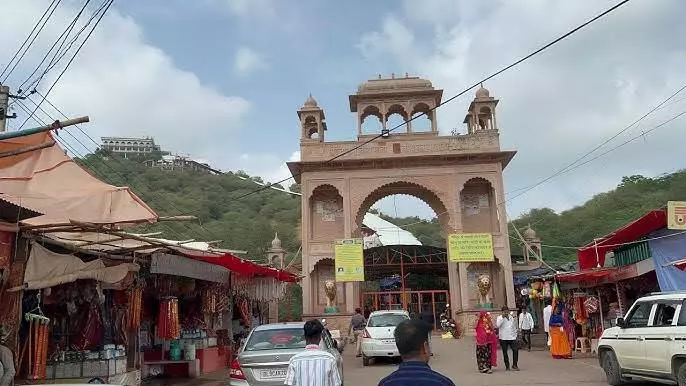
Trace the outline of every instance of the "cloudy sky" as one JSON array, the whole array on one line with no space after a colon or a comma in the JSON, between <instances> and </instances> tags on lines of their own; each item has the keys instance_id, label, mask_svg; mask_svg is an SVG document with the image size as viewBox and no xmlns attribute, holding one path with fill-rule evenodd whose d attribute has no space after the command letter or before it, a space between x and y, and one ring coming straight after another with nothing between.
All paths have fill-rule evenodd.
<instances>
[{"instance_id":1,"label":"cloudy sky","mask_svg":"<svg viewBox=\"0 0 686 386\"><path fill-rule=\"evenodd\" d=\"M612 5L616 1L594 0L564 1L534 0L505 1L431 0L380 1L278 0L117 0L89 41L47 98L70 116L89 115L93 123L83 126L95 140L102 136L153 136L165 149L209 160L221 170L243 170L272 181L288 176L284 161L298 159L299 133L296 111L311 92L327 113L328 140L347 140L355 138L355 117L349 112L347 97L359 83L377 76L408 73L430 79L447 97L521 57ZM500 101L498 113L502 147L519 151L506 171L506 190L516 192L547 177L619 131L686 84L684 72L686 61L686 2L675 0L636 0L542 54L485 84ZM580 204L595 194L613 188L623 175L640 174L653 176L683 168L681 156L686 138L686 117L682 117L594 161L559 176L507 203L512 218L531 208L546 206L561 210ZM45 0L0 0L0 69L4 67L50 2ZM16 90L83 5L83 0L63 0L33 46L4 83ZM599 150L597 155L644 132L686 108L686 92ZM444 134L461 125L472 92L439 109L439 125ZM389 198L381 205L388 213L429 215L429 208L414 209L414 202L399 198L395 206ZM63 135L81 154L94 149L96 145L82 137L83 145ZM59 66L38 85L44 93L60 72ZM19 118L9 125L14 130L28 114L16 108ZM88 12L101 3L94 0Z\"/></svg>"}]
</instances>

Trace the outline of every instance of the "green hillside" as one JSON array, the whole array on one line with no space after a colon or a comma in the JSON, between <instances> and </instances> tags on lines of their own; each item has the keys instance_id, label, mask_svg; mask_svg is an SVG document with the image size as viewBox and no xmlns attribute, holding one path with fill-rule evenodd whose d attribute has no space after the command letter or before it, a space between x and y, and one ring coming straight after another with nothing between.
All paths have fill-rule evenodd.
<instances>
[{"instance_id":1,"label":"green hillside","mask_svg":"<svg viewBox=\"0 0 686 386\"><path fill-rule=\"evenodd\" d=\"M258 177L249 177L243 172L218 175L150 169L144 166L141 160L124 160L111 155L91 154L78 161L98 177L114 185L129 186L147 203L161 215L175 215L188 214L197 216L200 222L184 223L162 223L144 227L144 231L163 231L162 237L181 240L222 240L221 247L248 251L251 258L261 262L276 230L286 248L293 258L299 246L300 197L269 189L239 199L235 198L253 191L260 186L251 181L242 179L246 177L262 182ZM534 209L511 224L522 230L530 223L545 244L563 246L581 246L642 215L648 210L665 205L668 200L686 200L686 172L678 172L655 178L639 176L625 177L616 189L596 196L582 205L560 213L547 208ZM416 217L398 218L380 214L385 219L409 230L425 245L445 246L437 220L424 221ZM550 263L575 260L575 251L567 249L544 248L544 256ZM512 251L518 251L517 241L512 239Z\"/></svg>"},{"instance_id":2,"label":"green hillside","mask_svg":"<svg viewBox=\"0 0 686 386\"><path fill-rule=\"evenodd\" d=\"M621 183L614 190L597 195L582 205L557 214L549 208L534 209L513 222L521 232L529 223L534 228L544 244L560 246L581 246L593 241L593 239L607 234L616 229L641 216L650 210L664 206L670 200L686 200L686 171L681 171L654 178L649 178L638 175L623 178ZM543 247L544 258L549 262L561 262L575 260L577 255L574 250ZM515 251L516 242L511 243Z\"/></svg>"}]
</instances>

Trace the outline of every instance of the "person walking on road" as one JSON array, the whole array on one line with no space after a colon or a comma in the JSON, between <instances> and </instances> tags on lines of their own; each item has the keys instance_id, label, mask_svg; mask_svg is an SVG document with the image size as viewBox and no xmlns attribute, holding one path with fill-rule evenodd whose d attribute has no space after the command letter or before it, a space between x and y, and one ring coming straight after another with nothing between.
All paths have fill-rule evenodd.
<instances>
[{"instance_id":1,"label":"person walking on road","mask_svg":"<svg viewBox=\"0 0 686 386\"><path fill-rule=\"evenodd\" d=\"M403 321L397 325L394 334L396 345L403 361L396 370L388 376L382 379L377 386L419 386L423 385L440 386L455 386L454 382L447 377L431 369L428 363L430 359L430 352L427 339L431 328L428 324L421 320L417 319Z\"/></svg>"},{"instance_id":2,"label":"person walking on road","mask_svg":"<svg viewBox=\"0 0 686 386\"><path fill-rule=\"evenodd\" d=\"M519 323L519 330L521 334L523 343L527 345L527 349L530 353L531 349L531 333L534 326L534 323L532 315L529 312L527 308L522 308L521 312L518 319Z\"/></svg>"},{"instance_id":3,"label":"person walking on road","mask_svg":"<svg viewBox=\"0 0 686 386\"><path fill-rule=\"evenodd\" d=\"M428 337L428 342L430 354L430 356L434 356L432 349L431 341L431 337L433 330L435 327L435 318L434 314L430 308L431 307L424 307L424 309L421 314L420 316L421 320L428 324L431 328L431 332L430 330Z\"/></svg>"},{"instance_id":4,"label":"person walking on road","mask_svg":"<svg viewBox=\"0 0 686 386\"><path fill-rule=\"evenodd\" d=\"M306 345L305 350L291 357L288 367L284 384L290 386L342 386L341 374L339 372L337 361L334 355L324 350L320 349L320 344L324 331L324 327L320 321L315 319L306 322L304 326L304 334Z\"/></svg>"},{"instance_id":5,"label":"person walking on road","mask_svg":"<svg viewBox=\"0 0 686 386\"><path fill-rule=\"evenodd\" d=\"M489 313L485 311L481 311L479 315L475 329L476 343L476 356L478 369L481 373L492 374L492 368L497 366L497 345L498 339Z\"/></svg>"},{"instance_id":6,"label":"person walking on road","mask_svg":"<svg viewBox=\"0 0 686 386\"><path fill-rule=\"evenodd\" d=\"M364 330L366 325L366 321L364 317L360 308L355 308L355 314L352 316L350 324L349 335L353 336L354 342L356 345L356 357L362 357L362 342L361 335Z\"/></svg>"},{"instance_id":7,"label":"person walking on road","mask_svg":"<svg viewBox=\"0 0 686 386\"><path fill-rule=\"evenodd\" d=\"M503 353L503 358L507 372L511 369L519 372L518 363L517 331L516 321L512 312L508 308L507 306L502 306L502 314L497 318L496 325L501 348ZM509 355L508 354L508 349L511 349L512 353L512 367L510 367Z\"/></svg>"},{"instance_id":8,"label":"person walking on road","mask_svg":"<svg viewBox=\"0 0 686 386\"><path fill-rule=\"evenodd\" d=\"M547 346L550 347L552 342L551 343L550 330L550 325L549 325L553 310L552 309L552 305L550 300L546 299L545 302L546 306L543 310L543 323L547 341Z\"/></svg>"}]
</instances>

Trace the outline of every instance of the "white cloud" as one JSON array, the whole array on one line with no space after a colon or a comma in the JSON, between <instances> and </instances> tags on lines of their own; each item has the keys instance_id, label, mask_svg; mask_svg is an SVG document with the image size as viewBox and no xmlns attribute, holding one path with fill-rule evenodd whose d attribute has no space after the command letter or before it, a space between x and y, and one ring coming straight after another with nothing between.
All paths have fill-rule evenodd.
<instances>
[{"instance_id":1,"label":"white cloud","mask_svg":"<svg viewBox=\"0 0 686 386\"><path fill-rule=\"evenodd\" d=\"M92 121L83 127L97 142L102 135L132 136L153 136L163 147L219 162L226 150L219 137L226 136L239 128L250 107L250 103L241 97L225 95L205 85L191 72L179 69L162 50L145 42L142 29L133 19L112 8L48 98L69 116L89 115ZM16 15L0 24L0 46L12 48L0 51L0 62L5 63L47 5L47 1L15 1L3 1L3 13ZM75 14L77 9L61 5L38 39L37 44L23 60L20 72L12 75L8 82L15 88L32 69ZM44 93L61 69L55 69L42 82L38 90ZM57 113L46 104L44 108L57 118ZM90 140L83 138L82 142L94 148ZM81 152L87 152L80 145L72 143ZM21 118L27 115L20 110L16 111ZM64 140L71 141L67 135Z\"/></svg>"},{"instance_id":2,"label":"white cloud","mask_svg":"<svg viewBox=\"0 0 686 386\"><path fill-rule=\"evenodd\" d=\"M686 57L686 49L680 37L686 35L686 28L679 15L686 13L686 2L632 2L541 54L488 82L486 86L500 102L497 113L503 149L518 149L518 154L506 170L507 191L531 185L555 172L617 132L682 86L685 81L682 64ZM541 0L518 2L482 2L460 1L451 8L446 0L428 0L420 6L406 0L403 14L383 16L381 29L361 35L358 46L365 59L418 74L433 81L434 85L445 90L444 99L450 96L548 42L612 5L613 1L550 2ZM551 181L508 203L509 210L514 216L532 207L549 206L561 210L579 204L593 195L616 185L622 176L642 172L653 176L679 168L669 159L680 152L680 143L686 140L685 119L681 119L602 158ZM685 108L685 93L637 127L629 130L597 153L602 152L648 129ZM463 128L461 123L473 92L439 109L438 117L441 131L448 134L453 127ZM389 25L402 34L401 39L389 33ZM433 34L429 40L418 38L428 29ZM406 41L414 42L411 50L402 45Z\"/></svg>"},{"instance_id":3,"label":"white cloud","mask_svg":"<svg viewBox=\"0 0 686 386\"><path fill-rule=\"evenodd\" d=\"M265 181L275 183L279 181L287 180L281 183L286 189L295 181L291 178L291 174L285 162L279 157L273 154L252 154L242 154L239 158L238 165L234 168L238 170L243 170L250 175L259 176ZM300 161L300 151L296 151L292 153L287 162L296 161Z\"/></svg>"},{"instance_id":4,"label":"white cloud","mask_svg":"<svg viewBox=\"0 0 686 386\"><path fill-rule=\"evenodd\" d=\"M268 66L266 59L259 53L247 47L240 47L237 51L234 60L234 71L239 75L244 76L259 70L265 70Z\"/></svg>"}]
</instances>

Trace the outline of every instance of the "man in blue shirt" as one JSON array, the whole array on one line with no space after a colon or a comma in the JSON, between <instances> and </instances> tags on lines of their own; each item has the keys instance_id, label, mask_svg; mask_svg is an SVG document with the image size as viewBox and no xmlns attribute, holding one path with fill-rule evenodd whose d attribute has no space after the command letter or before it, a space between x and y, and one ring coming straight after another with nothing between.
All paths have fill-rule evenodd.
<instances>
[{"instance_id":1,"label":"man in blue shirt","mask_svg":"<svg viewBox=\"0 0 686 386\"><path fill-rule=\"evenodd\" d=\"M431 369L428 363L430 356L430 351L428 343L428 338L431 328L426 322L417 319L402 321L396 328L394 334L396 345L403 360L398 369L378 383L378 386L455 386L455 384L448 378Z\"/></svg>"}]
</instances>

